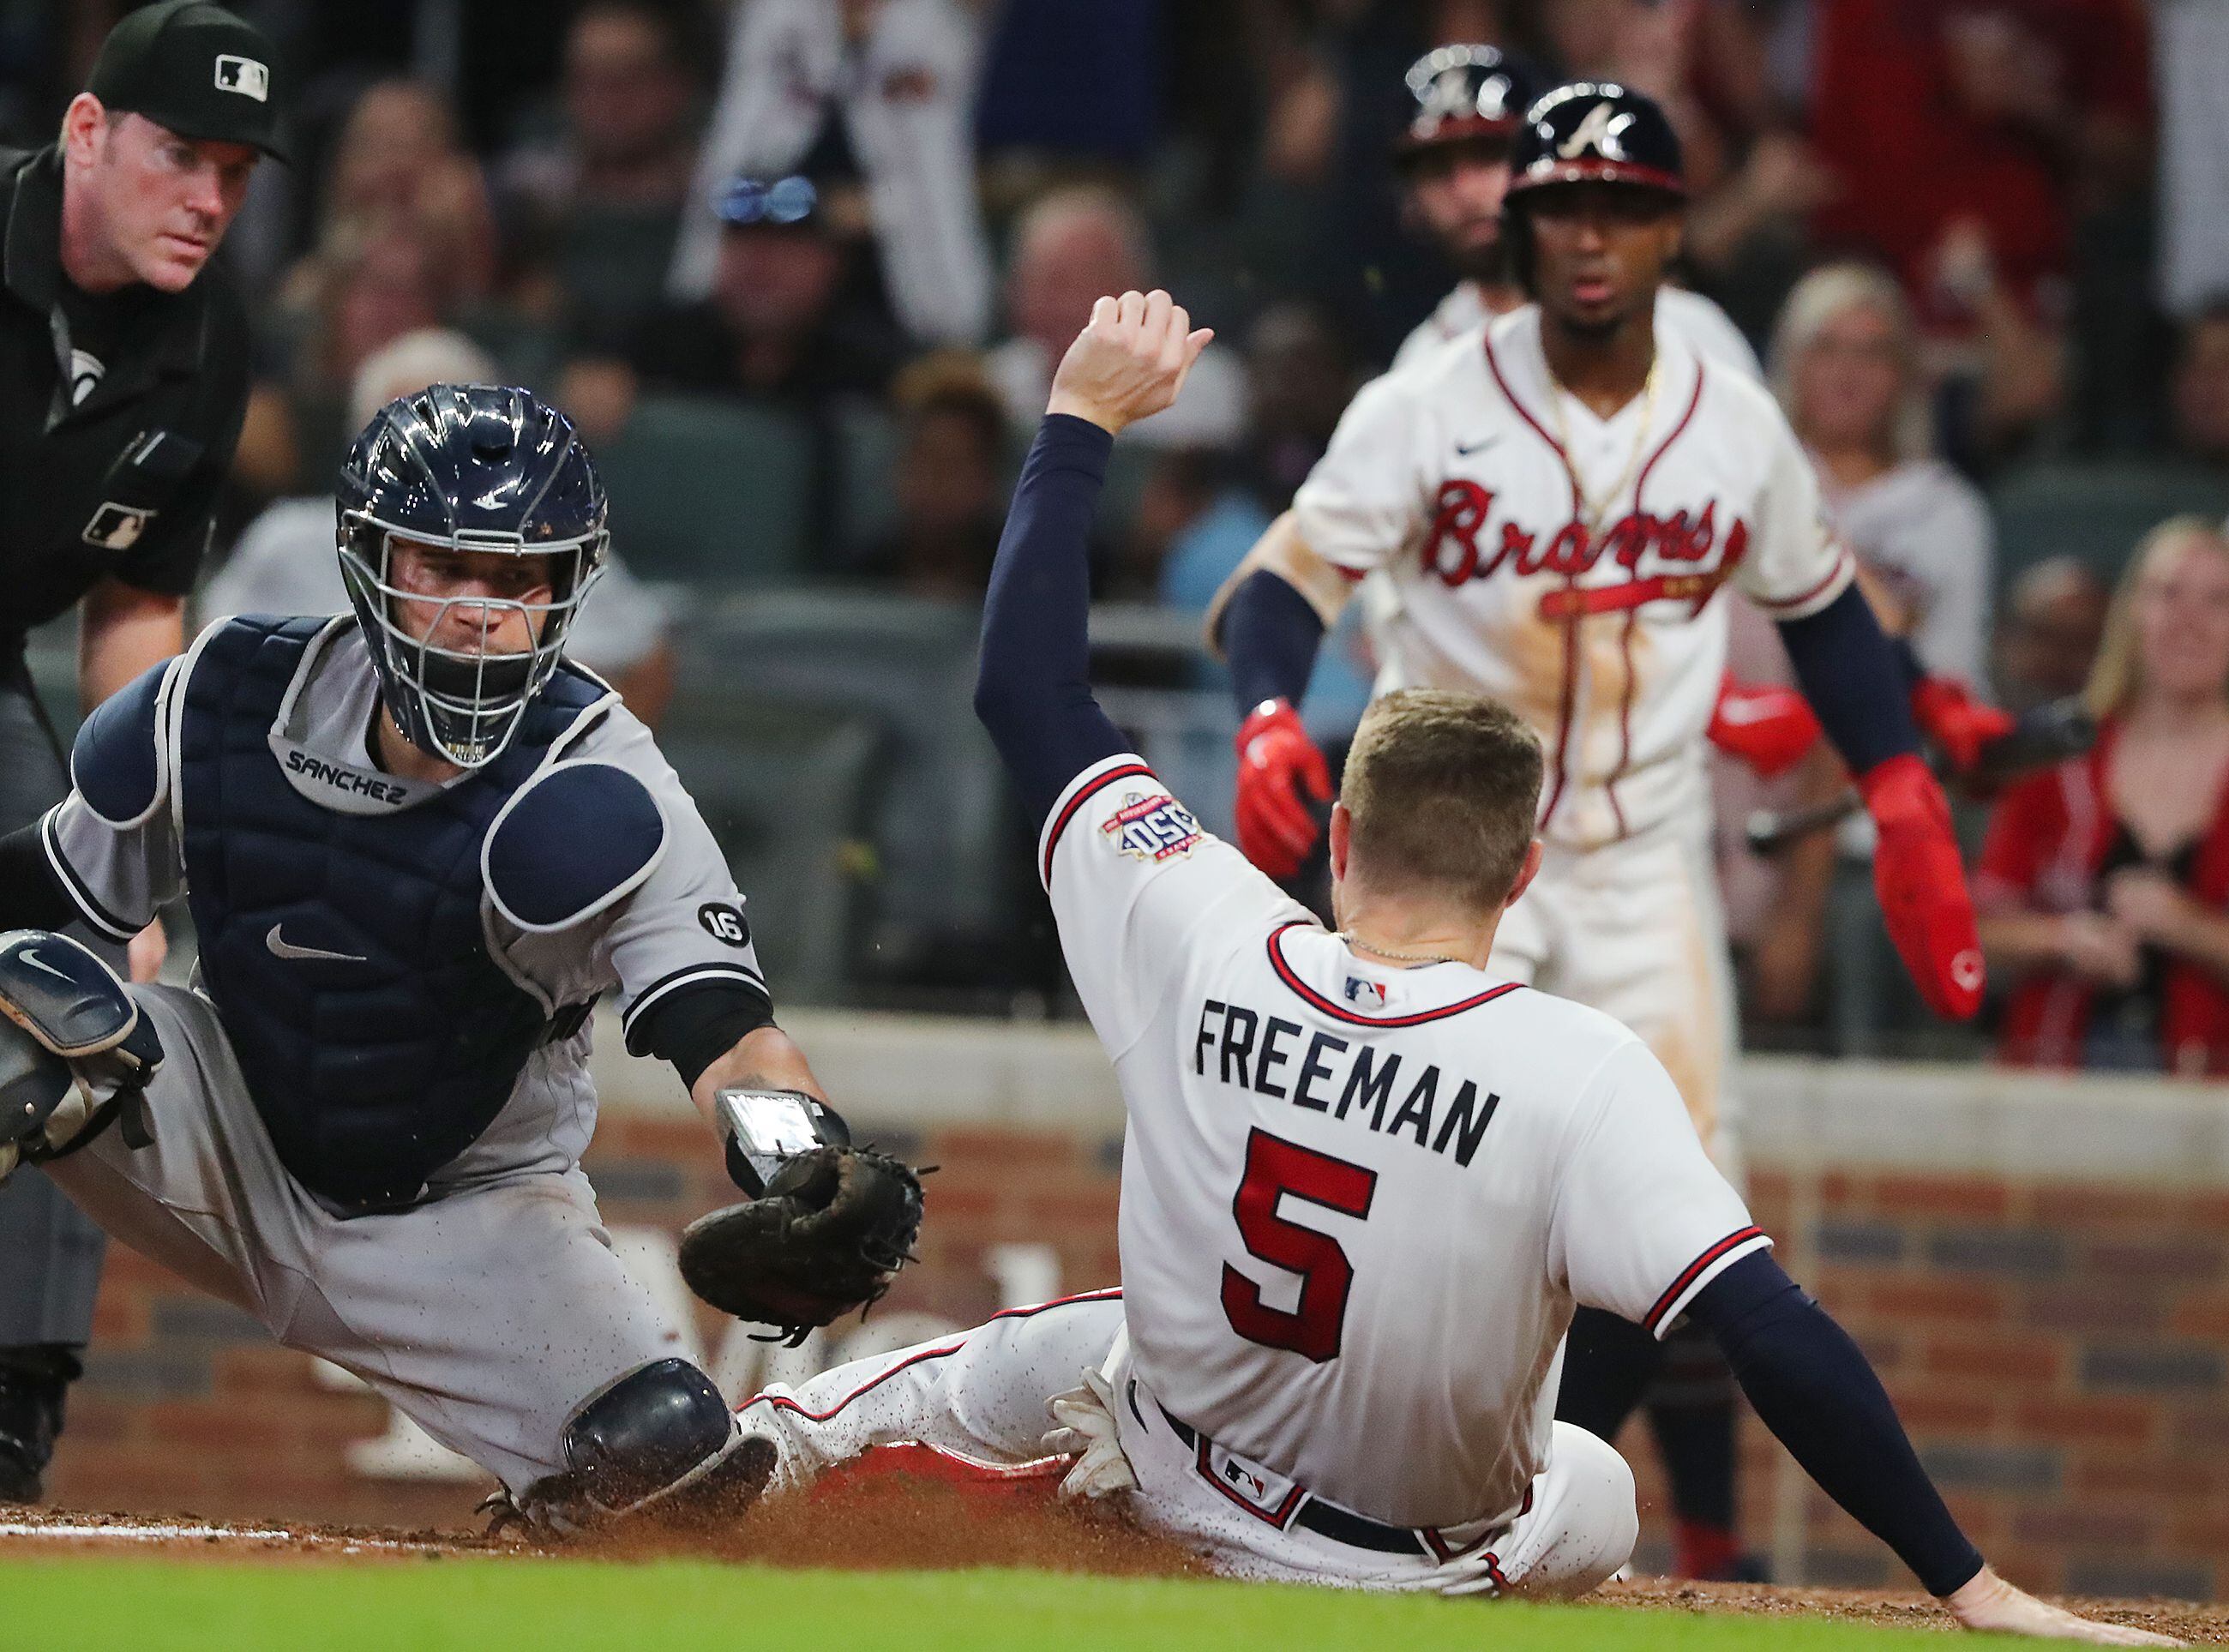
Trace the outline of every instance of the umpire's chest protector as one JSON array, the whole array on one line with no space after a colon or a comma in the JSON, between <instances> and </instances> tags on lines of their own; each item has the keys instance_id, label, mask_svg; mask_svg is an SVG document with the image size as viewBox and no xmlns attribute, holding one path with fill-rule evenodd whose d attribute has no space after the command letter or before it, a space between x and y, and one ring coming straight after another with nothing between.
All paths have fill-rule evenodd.
<instances>
[{"instance_id":1,"label":"umpire's chest protector","mask_svg":"<svg viewBox=\"0 0 2229 1652\"><path fill-rule=\"evenodd\" d=\"M485 929L483 847L504 808L553 753L584 732L606 691L580 674L562 669L532 706L510 747L485 767L393 813L358 813L322 806L288 782L270 736L312 644L331 620L247 619L227 625L198 648L183 687L174 775L192 915L200 937L202 982L218 1008L255 1106L286 1167L307 1187L341 1209L393 1209L419 1199L430 1176L478 1138L504 1107L530 1052L554 1032L578 1026L580 1011L552 1012L494 961Z\"/></svg>"}]
</instances>

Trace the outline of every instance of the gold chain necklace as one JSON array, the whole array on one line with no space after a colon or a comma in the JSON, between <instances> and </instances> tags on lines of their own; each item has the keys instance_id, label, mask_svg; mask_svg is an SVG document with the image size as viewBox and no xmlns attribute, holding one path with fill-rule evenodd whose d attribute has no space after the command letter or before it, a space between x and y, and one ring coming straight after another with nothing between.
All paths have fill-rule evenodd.
<instances>
[{"instance_id":1,"label":"gold chain necklace","mask_svg":"<svg viewBox=\"0 0 2229 1652\"><path fill-rule=\"evenodd\" d=\"M1609 510L1636 478L1650 433L1659 384L1660 352L1652 363L1641 395L1642 402L1633 445L1622 471L1609 488L1598 498L1590 493L1583 477L1569 433L1564 405L1566 397L1577 398L1557 380L1551 368L1547 371L1551 389L1550 408L1558 440L1562 448L1580 507L1581 519L1590 536L1597 533Z\"/></svg>"},{"instance_id":2,"label":"gold chain necklace","mask_svg":"<svg viewBox=\"0 0 2229 1652\"><path fill-rule=\"evenodd\" d=\"M1460 960L1446 955L1427 955L1399 951L1360 940L1351 932L1339 931L1337 935L1352 949L1366 952L1378 957L1403 962L1421 964L1456 963Z\"/></svg>"}]
</instances>

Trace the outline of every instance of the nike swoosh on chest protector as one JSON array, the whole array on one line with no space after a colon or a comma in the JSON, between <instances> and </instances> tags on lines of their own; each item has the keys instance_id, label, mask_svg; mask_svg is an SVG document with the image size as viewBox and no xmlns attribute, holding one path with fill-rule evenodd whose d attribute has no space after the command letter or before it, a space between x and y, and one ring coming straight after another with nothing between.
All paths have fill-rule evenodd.
<instances>
[{"instance_id":1,"label":"nike swoosh on chest protector","mask_svg":"<svg viewBox=\"0 0 2229 1652\"><path fill-rule=\"evenodd\" d=\"M364 962L369 961L363 955L344 954L287 942L282 936L282 924L274 924L266 935L267 948L275 956L286 960Z\"/></svg>"}]
</instances>

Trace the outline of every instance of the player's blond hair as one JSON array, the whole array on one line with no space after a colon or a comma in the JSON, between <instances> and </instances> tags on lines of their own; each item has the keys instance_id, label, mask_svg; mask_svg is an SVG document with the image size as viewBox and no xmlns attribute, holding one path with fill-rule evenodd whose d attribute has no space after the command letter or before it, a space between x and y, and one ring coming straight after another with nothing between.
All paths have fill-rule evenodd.
<instances>
[{"instance_id":1,"label":"player's blond hair","mask_svg":"<svg viewBox=\"0 0 2229 1652\"><path fill-rule=\"evenodd\" d=\"M2181 548L2193 543L2216 556L2229 556L2229 545L2219 524L2210 518L2191 513L2168 517L2149 530L2137 544L2114 588L2097 654L2082 698L2091 716L2101 718L2120 715L2136 697L2142 685L2142 659L2135 613L2136 591L2149 570Z\"/></svg>"},{"instance_id":2,"label":"player's blond hair","mask_svg":"<svg viewBox=\"0 0 2229 1652\"><path fill-rule=\"evenodd\" d=\"M1442 690L1410 689L1391 692L1371 704L1356 731L1345 766L1340 796L1352 818L1351 857L1371 885L1442 890L1481 910L1500 907L1521 871L1533 833L1545 763L1534 731L1506 706L1481 696Z\"/></svg>"}]
</instances>

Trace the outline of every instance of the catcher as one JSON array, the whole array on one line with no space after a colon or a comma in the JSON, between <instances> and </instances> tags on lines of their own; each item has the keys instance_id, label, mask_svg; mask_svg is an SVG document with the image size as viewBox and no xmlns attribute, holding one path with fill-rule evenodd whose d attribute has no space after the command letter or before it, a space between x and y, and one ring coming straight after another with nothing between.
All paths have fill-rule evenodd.
<instances>
[{"instance_id":1,"label":"catcher","mask_svg":"<svg viewBox=\"0 0 2229 1652\"><path fill-rule=\"evenodd\" d=\"M630 1051L669 1060L721 1135L748 1205L704 1220L684 1238L685 1272L725 1308L798 1333L876 1298L905 1258L922 1216L919 1182L896 1160L852 1148L799 1050L776 1025L739 896L710 832L644 727L562 648L606 550L605 490L567 418L523 390L440 385L388 405L357 439L339 478L338 549L351 614L224 620L102 706L76 738L70 795L33 826L0 840L0 920L24 926L1 942L0 1170L37 1161L111 1234L257 1318L280 1340L353 1371L435 1437L498 1477L504 1514L558 1533L640 1512L730 1511L755 1495L772 1467L608 1246L580 1160L595 1116L586 1064L590 1006L616 987ZM91 953L49 930L77 918L120 939L183 893L201 941L200 990L123 987Z\"/></svg>"}]
</instances>

